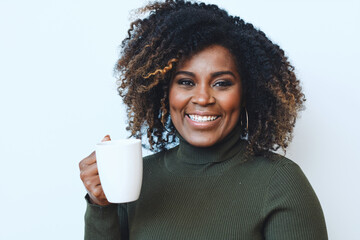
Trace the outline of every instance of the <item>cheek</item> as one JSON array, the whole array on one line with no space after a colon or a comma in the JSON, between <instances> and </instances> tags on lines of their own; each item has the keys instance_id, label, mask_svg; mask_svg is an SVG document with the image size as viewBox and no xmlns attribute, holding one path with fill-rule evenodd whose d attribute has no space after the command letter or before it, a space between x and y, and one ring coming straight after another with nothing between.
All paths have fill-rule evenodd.
<instances>
[{"instance_id":1,"label":"cheek","mask_svg":"<svg viewBox=\"0 0 360 240\"><path fill-rule=\"evenodd\" d=\"M176 123L176 122L180 121L181 115L181 113L184 107L184 102L182 94L179 94L179 92L172 88L171 87L169 94L169 103L170 115L172 120L175 125Z\"/></svg>"},{"instance_id":2,"label":"cheek","mask_svg":"<svg viewBox=\"0 0 360 240\"><path fill-rule=\"evenodd\" d=\"M234 92L226 95L221 96L221 98L218 98L218 101L221 105L222 109L226 112L230 113L240 111L241 107L241 96L238 92Z\"/></svg>"},{"instance_id":3,"label":"cheek","mask_svg":"<svg viewBox=\"0 0 360 240\"><path fill-rule=\"evenodd\" d=\"M174 91L175 90L170 90L169 95L169 103L170 113L174 111L172 110L179 108L177 107L178 103L176 94Z\"/></svg>"},{"instance_id":4,"label":"cheek","mask_svg":"<svg viewBox=\"0 0 360 240\"><path fill-rule=\"evenodd\" d=\"M178 111L183 110L186 106L188 97L183 92L176 89L177 88L171 88L169 94L169 104L170 110L173 110Z\"/></svg>"}]
</instances>

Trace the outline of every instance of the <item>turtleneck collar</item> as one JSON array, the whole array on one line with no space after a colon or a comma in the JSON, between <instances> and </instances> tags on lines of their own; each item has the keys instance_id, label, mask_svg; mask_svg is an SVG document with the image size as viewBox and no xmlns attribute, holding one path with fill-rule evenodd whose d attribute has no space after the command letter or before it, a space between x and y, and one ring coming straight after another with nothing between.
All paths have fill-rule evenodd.
<instances>
[{"instance_id":1,"label":"turtleneck collar","mask_svg":"<svg viewBox=\"0 0 360 240\"><path fill-rule=\"evenodd\" d=\"M168 152L165 156L165 164L168 170L172 172L182 173L183 172L189 173L192 172L203 172L217 165L221 165L228 160L233 158L237 154L245 152L247 142L241 139L241 132L240 127L236 126L224 139L212 146L208 147L197 147L190 144L179 134L177 134L180 141L179 145L173 149Z\"/></svg>"}]
</instances>

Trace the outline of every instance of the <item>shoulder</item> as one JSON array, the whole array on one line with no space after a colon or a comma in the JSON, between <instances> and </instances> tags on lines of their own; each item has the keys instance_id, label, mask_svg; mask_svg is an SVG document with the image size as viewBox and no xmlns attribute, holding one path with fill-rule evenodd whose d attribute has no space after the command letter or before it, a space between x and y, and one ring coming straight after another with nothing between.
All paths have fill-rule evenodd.
<instances>
[{"instance_id":1,"label":"shoulder","mask_svg":"<svg viewBox=\"0 0 360 240\"><path fill-rule=\"evenodd\" d=\"M269 152L265 155L257 156L246 156L247 160L243 164L247 168L260 173L267 176L269 181L270 180L280 173L280 175L287 174L287 172L291 172L304 177L303 173L299 165L290 159L277 153Z\"/></svg>"},{"instance_id":2,"label":"shoulder","mask_svg":"<svg viewBox=\"0 0 360 240\"><path fill-rule=\"evenodd\" d=\"M269 152L265 155L259 156L255 156L251 157L251 160L254 161L260 162L265 165L268 166L270 166L275 169L280 168L287 165L294 167L299 167L295 162L288 158L282 155L273 152Z\"/></svg>"},{"instance_id":3,"label":"shoulder","mask_svg":"<svg viewBox=\"0 0 360 240\"><path fill-rule=\"evenodd\" d=\"M284 156L274 153L270 153L265 156L253 156L239 166L238 170L243 174L247 174L252 176L259 183L265 187L265 192L272 192L285 191L289 194L299 194L303 191L307 192L310 194L314 194L310 183L302 170L299 165L290 159Z\"/></svg>"},{"instance_id":4,"label":"shoulder","mask_svg":"<svg viewBox=\"0 0 360 240\"><path fill-rule=\"evenodd\" d=\"M278 154L274 153L270 153L265 156L259 156L253 157L251 161L252 161L258 165L258 171L266 172L267 178L267 188L266 192L267 200L269 201L279 198L283 200L292 201L296 202L298 200L302 199L307 196L314 200L316 203L317 198L315 193L310 183L302 170L299 165L290 159Z\"/></svg>"},{"instance_id":5,"label":"shoulder","mask_svg":"<svg viewBox=\"0 0 360 240\"><path fill-rule=\"evenodd\" d=\"M266 157L262 157L262 161L266 161L272 168L272 180L276 179L274 178L279 178L294 179L296 178L303 181L307 181L307 180L304 174L299 165L290 159L284 156L274 153L270 152Z\"/></svg>"}]
</instances>

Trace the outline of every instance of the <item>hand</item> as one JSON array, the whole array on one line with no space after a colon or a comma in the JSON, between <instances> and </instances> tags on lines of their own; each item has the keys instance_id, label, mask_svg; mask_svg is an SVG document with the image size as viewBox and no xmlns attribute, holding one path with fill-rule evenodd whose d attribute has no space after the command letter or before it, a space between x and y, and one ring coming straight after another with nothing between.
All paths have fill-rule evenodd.
<instances>
[{"instance_id":1,"label":"hand","mask_svg":"<svg viewBox=\"0 0 360 240\"><path fill-rule=\"evenodd\" d=\"M90 202L99 205L103 206L110 205L103 191L99 178L97 165L95 151L93 151L89 156L85 158L79 163L80 173L80 177L90 197ZM109 135L107 135L103 138L102 142L111 140Z\"/></svg>"}]
</instances>

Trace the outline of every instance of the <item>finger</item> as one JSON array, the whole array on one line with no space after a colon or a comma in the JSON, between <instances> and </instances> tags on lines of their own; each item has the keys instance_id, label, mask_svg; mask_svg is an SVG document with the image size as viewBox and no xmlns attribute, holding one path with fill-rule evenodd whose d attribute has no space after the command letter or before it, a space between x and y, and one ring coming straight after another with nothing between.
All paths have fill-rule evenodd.
<instances>
[{"instance_id":1,"label":"finger","mask_svg":"<svg viewBox=\"0 0 360 240\"><path fill-rule=\"evenodd\" d=\"M91 165L86 165L86 167L82 168L80 171L80 177L83 182L90 178L94 176L98 176L98 174L97 163L95 163Z\"/></svg>"},{"instance_id":2,"label":"finger","mask_svg":"<svg viewBox=\"0 0 360 240\"><path fill-rule=\"evenodd\" d=\"M110 135L106 135L102 140L101 142L110 141L111 141Z\"/></svg>"},{"instance_id":3,"label":"finger","mask_svg":"<svg viewBox=\"0 0 360 240\"><path fill-rule=\"evenodd\" d=\"M108 205L110 204L107 199L101 185L100 184L91 190L93 191L88 191L90 197L93 203L100 205Z\"/></svg>"},{"instance_id":4,"label":"finger","mask_svg":"<svg viewBox=\"0 0 360 240\"><path fill-rule=\"evenodd\" d=\"M87 189L88 189L93 185L95 186L99 184L100 183L99 176L99 175L95 174L97 175L90 175L85 172L81 172L80 174L80 178L84 184Z\"/></svg>"},{"instance_id":5,"label":"finger","mask_svg":"<svg viewBox=\"0 0 360 240\"><path fill-rule=\"evenodd\" d=\"M89 165L94 163L95 161L96 163L96 154L94 150L89 156L85 158L81 161L80 161L79 165L80 169L83 167L85 167L85 165Z\"/></svg>"},{"instance_id":6,"label":"finger","mask_svg":"<svg viewBox=\"0 0 360 240\"><path fill-rule=\"evenodd\" d=\"M83 158L83 160L79 162L79 166L80 172L84 171L85 170L90 166L91 166L91 165L96 163L96 159L95 157L95 161L87 159L86 157L84 160Z\"/></svg>"},{"instance_id":7,"label":"finger","mask_svg":"<svg viewBox=\"0 0 360 240\"><path fill-rule=\"evenodd\" d=\"M91 193L97 200L101 201L106 200L106 197L103 191L103 189L101 185L98 185L92 189Z\"/></svg>"},{"instance_id":8,"label":"finger","mask_svg":"<svg viewBox=\"0 0 360 240\"><path fill-rule=\"evenodd\" d=\"M98 175L93 176L87 177L83 179L83 183L85 187L89 192L93 192L100 184L101 186L100 180Z\"/></svg>"},{"instance_id":9,"label":"finger","mask_svg":"<svg viewBox=\"0 0 360 240\"><path fill-rule=\"evenodd\" d=\"M102 205L106 205L109 204L109 203L102 189L101 188L101 193L99 197L99 201L100 200Z\"/></svg>"},{"instance_id":10,"label":"finger","mask_svg":"<svg viewBox=\"0 0 360 240\"><path fill-rule=\"evenodd\" d=\"M97 162L96 162L92 164L87 166L86 169L84 169L85 174L88 174L86 175L91 176L98 175L98 171Z\"/></svg>"},{"instance_id":11,"label":"finger","mask_svg":"<svg viewBox=\"0 0 360 240\"><path fill-rule=\"evenodd\" d=\"M89 195L92 203L94 203L98 205L105 206L112 204L109 202L108 201L105 195L103 193L101 197L99 197L99 199L94 197L93 195L92 197L90 193Z\"/></svg>"}]
</instances>

